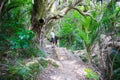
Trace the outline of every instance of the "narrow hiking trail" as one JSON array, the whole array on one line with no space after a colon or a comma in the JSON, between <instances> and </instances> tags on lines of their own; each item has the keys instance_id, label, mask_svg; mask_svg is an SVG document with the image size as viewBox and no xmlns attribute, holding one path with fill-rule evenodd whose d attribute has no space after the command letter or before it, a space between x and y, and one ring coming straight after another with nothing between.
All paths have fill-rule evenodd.
<instances>
[{"instance_id":1,"label":"narrow hiking trail","mask_svg":"<svg viewBox=\"0 0 120 80\"><path fill-rule=\"evenodd\" d=\"M55 67L51 65L50 65L39 75L38 80L91 80L86 78L85 79L85 74L86 74L84 70L85 69L89 67L89 65L85 64L81 59L73 54L65 48L48 48L47 50L49 54L47 58L48 59L57 64L58 66L59 67Z\"/></svg>"}]
</instances>

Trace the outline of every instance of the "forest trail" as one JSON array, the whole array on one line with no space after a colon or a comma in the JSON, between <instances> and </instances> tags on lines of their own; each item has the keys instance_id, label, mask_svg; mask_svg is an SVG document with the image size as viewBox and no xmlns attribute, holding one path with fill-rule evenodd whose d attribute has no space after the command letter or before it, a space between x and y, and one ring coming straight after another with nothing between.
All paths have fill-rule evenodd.
<instances>
[{"instance_id":1,"label":"forest trail","mask_svg":"<svg viewBox=\"0 0 120 80\"><path fill-rule=\"evenodd\" d=\"M49 52L49 56L46 58L57 64L58 66L59 67L55 67L51 65L50 67L50 65L39 75L38 80L90 80L86 78L85 79L85 74L86 74L84 70L85 69L89 67L88 65L84 63L81 59L73 54L65 48L48 48L47 51Z\"/></svg>"}]
</instances>

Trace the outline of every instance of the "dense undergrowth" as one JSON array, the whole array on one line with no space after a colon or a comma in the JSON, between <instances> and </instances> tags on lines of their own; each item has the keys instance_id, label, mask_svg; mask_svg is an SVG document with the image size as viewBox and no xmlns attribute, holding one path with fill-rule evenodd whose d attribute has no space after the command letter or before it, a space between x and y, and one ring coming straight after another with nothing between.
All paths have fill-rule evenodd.
<instances>
[{"instance_id":1,"label":"dense undergrowth","mask_svg":"<svg viewBox=\"0 0 120 80\"><path fill-rule=\"evenodd\" d=\"M116 5L114 1L108 4L104 3L100 7L99 3L97 3L93 5L88 5L90 4L90 0L86 0L89 2L86 2L86 6L78 6L77 8L86 13L86 14L80 14L77 10L73 10L69 11L67 15L65 15L63 19L62 19L53 27L55 30L56 35L60 37L60 47L67 47L68 49L75 50L87 50L84 54L80 56L85 62L89 61L95 66L97 70L95 71L99 73L99 77L100 79L111 80L119 80L120 78L120 64L119 66L120 58L120 46L114 45L113 44L120 41L119 39L117 40L116 38L120 38L120 7ZM37 74L45 67L46 67L49 62L42 59L41 57L44 57L44 53L39 49L39 45L35 43L35 42L34 38L35 34L34 32L28 29L31 23L30 18L31 20L32 4L32 0L6 0L3 8L0 13L0 80L32 80L36 79ZM40 57L40 58L37 63L27 64L28 63L29 63L28 59L33 59L36 57ZM88 72L88 73L87 77L91 77L92 72ZM95 52L94 44L95 46L96 44L97 51ZM101 35L107 36L101 39ZM107 40L110 35L111 39L107 41ZM110 47L110 52L106 49ZM108 44L109 41L112 44ZM1 0L0 3L2 2Z\"/></svg>"},{"instance_id":2,"label":"dense undergrowth","mask_svg":"<svg viewBox=\"0 0 120 80\"><path fill-rule=\"evenodd\" d=\"M116 40L116 38L120 38L119 36L120 36L119 32L120 30L120 24L119 26L120 20L120 7L115 4L113 0L113 3L111 0L111 3L107 4L102 4L102 6L96 7L96 10L94 10L94 7L90 8L90 6L87 6L87 10L89 11L90 9L94 11L91 11L91 16L85 16L74 10L68 13L64 18L59 21L59 24L56 25L55 28L58 27L58 32L56 32L56 35L61 37L59 42L61 47L67 47L68 49L75 50L81 50L85 49L86 51L81 55L80 53L80 58L84 61L86 62L91 60L91 63L96 66L98 71L101 71L101 75L98 75L101 77L107 80L111 79L112 80L119 80L119 75L120 68L119 70L120 65L118 64L120 56L119 57L120 50L120 46L118 46L113 42L117 42L118 45L120 39ZM83 11L85 11L85 9L82 5L81 7L77 7L79 8ZM107 37L102 38L101 36L103 35ZM95 46L93 46L97 44L99 45ZM107 58L105 59L101 60L103 59L101 58ZM111 69L113 71L108 71ZM109 43L113 43L114 44L109 44ZM95 50L97 47L97 51ZM108 48L110 48L110 52L109 50ZM102 73L102 69L104 69L103 71ZM102 67L100 66L103 65ZM96 22L95 20L96 18ZM92 16L94 17L91 17ZM94 52L95 51L97 52Z\"/></svg>"},{"instance_id":3,"label":"dense undergrowth","mask_svg":"<svg viewBox=\"0 0 120 80\"><path fill-rule=\"evenodd\" d=\"M33 38L35 35L33 31L29 30L28 29L30 25L30 21L32 8L32 0L25 0L27 1L21 0L6 0L4 7L2 10L2 11L0 14L0 80L30 80L30 76L32 80L33 79L34 79L36 74L41 71L40 70L39 68L43 67L45 65L40 65L43 63L38 63L34 64L35 65L26 66L26 59L37 57L44 57L44 55L42 51L40 50L38 46L35 42ZM42 62L44 63L46 62Z\"/></svg>"}]
</instances>

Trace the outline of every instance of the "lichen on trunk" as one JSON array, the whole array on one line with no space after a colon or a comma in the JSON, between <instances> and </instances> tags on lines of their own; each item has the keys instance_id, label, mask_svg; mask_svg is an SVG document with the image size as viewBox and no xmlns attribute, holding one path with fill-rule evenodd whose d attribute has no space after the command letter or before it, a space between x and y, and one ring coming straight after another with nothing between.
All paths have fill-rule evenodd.
<instances>
[{"instance_id":1,"label":"lichen on trunk","mask_svg":"<svg viewBox=\"0 0 120 80\"><path fill-rule=\"evenodd\" d=\"M41 31L41 29L45 23L46 14L47 0L35 0L33 6L32 16L31 21L32 25L32 29L34 32L38 32L37 30L39 27Z\"/></svg>"},{"instance_id":2,"label":"lichen on trunk","mask_svg":"<svg viewBox=\"0 0 120 80\"><path fill-rule=\"evenodd\" d=\"M43 42L40 41L43 41L43 36L44 32L43 34L44 31L42 31L44 26L45 26L46 12L47 4L48 0L34 0L33 8L31 20L31 30L33 30L36 34L36 40L41 46Z\"/></svg>"}]
</instances>

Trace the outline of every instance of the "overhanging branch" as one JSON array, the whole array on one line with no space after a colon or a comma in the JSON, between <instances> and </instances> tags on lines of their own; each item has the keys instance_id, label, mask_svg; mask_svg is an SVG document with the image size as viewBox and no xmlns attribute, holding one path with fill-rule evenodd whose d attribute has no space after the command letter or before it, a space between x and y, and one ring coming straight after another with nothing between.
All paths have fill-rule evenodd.
<instances>
[{"instance_id":1,"label":"overhanging branch","mask_svg":"<svg viewBox=\"0 0 120 80\"><path fill-rule=\"evenodd\" d=\"M82 11L77 8L73 7L72 9L73 9L79 12L79 14L83 15L84 16L88 16L92 18L96 23L97 21L91 14L82 12Z\"/></svg>"},{"instance_id":2,"label":"overhanging branch","mask_svg":"<svg viewBox=\"0 0 120 80\"><path fill-rule=\"evenodd\" d=\"M52 17L50 14L48 17L48 21L47 19L48 23L51 19L58 19L62 18L65 14L67 14L68 11L72 9L74 9L72 8L78 5L83 1L81 0L73 0L73 2L71 3L66 7L60 10L56 10L56 12L59 11L57 14L52 14Z\"/></svg>"}]
</instances>

